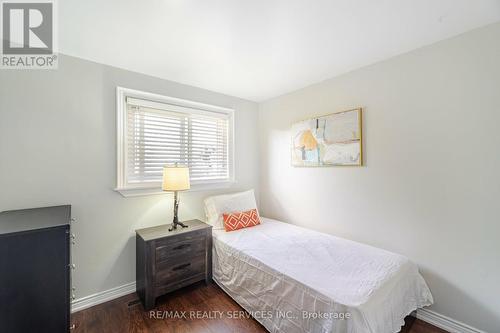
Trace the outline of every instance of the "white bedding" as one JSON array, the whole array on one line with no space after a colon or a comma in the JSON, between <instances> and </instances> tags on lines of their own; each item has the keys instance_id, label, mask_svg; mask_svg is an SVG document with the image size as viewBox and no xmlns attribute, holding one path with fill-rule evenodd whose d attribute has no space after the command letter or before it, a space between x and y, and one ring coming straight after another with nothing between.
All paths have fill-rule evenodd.
<instances>
[{"instance_id":1,"label":"white bedding","mask_svg":"<svg viewBox=\"0 0 500 333\"><path fill-rule=\"evenodd\" d=\"M261 217L262 225L230 232L213 230L213 279L234 299L249 312L269 331L286 333L299 332L364 333L394 333L399 331L407 315L418 308L432 304L433 300L430 291L415 265L405 257L383 250L351 241ZM322 318L314 318L320 314Z\"/></svg>"}]
</instances>

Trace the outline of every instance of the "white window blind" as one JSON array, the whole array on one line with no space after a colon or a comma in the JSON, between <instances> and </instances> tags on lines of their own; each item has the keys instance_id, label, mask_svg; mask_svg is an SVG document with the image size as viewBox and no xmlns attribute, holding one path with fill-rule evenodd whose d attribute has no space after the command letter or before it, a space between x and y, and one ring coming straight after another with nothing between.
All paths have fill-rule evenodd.
<instances>
[{"instance_id":1,"label":"white window blind","mask_svg":"<svg viewBox=\"0 0 500 333\"><path fill-rule=\"evenodd\" d=\"M230 171L231 167L229 144L230 136L230 116L226 113L221 113L127 97L125 105L126 110L125 142L125 167L126 185L156 183L161 182L164 165L172 165L176 163L190 167L191 184L211 182L228 181L231 177Z\"/></svg>"}]
</instances>

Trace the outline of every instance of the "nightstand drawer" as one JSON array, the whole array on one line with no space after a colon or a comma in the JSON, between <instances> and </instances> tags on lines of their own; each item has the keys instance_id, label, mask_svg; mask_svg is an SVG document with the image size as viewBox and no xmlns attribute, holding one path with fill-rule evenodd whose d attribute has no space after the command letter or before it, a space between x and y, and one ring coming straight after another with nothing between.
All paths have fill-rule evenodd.
<instances>
[{"instance_id":1,"label":"nightstand drawer","mask_svg":"<svg viewBox=\"0 0 500 333\"><path fill-rule=\"evenodd\" d=\"M198 254L205 252L206 244L206 235L199 235L201 236L178 239L178 241L170 243L166 243L163 245L157 244L156 250L156 262L159 263L164 261L175 260L179 258L187 258L196 256Z\"/></svg>"},{"instance_id":2,"label":"nightstand drawer","mask_svg":"<svg viewBox=\"0 0 500 333\"><path fill-rule=\"evenodd\" d=\"M167 261L157 264L156 269L156 279L155 284L157 287L170 285L178 282L201 274L205 274L206 268L206 258L204 252L202 254L189 259L173 261Z\"/></svg>"},{"instance_id":3,"label":"nightstand drawer","mask_svg":"<svg viewBox=\"0 0 500 333\"><path fill-rule=\"evenodd\" d=\"M181 234L175 235L173 235L170 237L165 238L156 240L156 247L158 247L187 240L194 240L201 237L206 237L207 234L205 230L188 231L189 227L181 231L185 231Z\"/></svg>"}]
</instances>

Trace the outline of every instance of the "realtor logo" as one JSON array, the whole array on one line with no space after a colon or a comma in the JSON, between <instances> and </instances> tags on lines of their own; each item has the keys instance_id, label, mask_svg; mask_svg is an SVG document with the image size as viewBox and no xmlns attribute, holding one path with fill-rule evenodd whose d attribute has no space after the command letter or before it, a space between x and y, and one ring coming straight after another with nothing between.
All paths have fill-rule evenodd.
<instances>
[{"instance_id":1,"label":"realtor logo","mask_svg":"<svg viewBox=\"0 0 500 333\"><path fill-rule=\"evenodd\" d=\"M55 52L55 5L54 1L23 2L6 0L1 2L2 32L2 53L1 68L22 69L52 69L57 68L57 56Z\"/></svg>"}]
</instances>

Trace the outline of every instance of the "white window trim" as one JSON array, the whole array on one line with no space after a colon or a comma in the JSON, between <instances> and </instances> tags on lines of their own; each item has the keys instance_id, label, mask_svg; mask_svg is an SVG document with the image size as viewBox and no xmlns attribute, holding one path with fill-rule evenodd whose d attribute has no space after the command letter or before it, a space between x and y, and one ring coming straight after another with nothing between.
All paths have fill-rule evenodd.
<instances>
[{"instance_id":1,"label":"white window trim","mask_svg":"<svg viewBox=\"0 0 500 333\"><path fill-rule=\"evenodd\" d=\"M190 191L199 191L225 188L229 187L236 182L235 177L234 149L235 145L234 130L234 110L232 109L166 96L122 87L116 87L117 144L117 181L115 190L125 197L158 194L166 193L161 190L161 182L156 182L149 184L141 184L131 185L126 183L126 164L127 160L126 145L126 101L127 97L162 103L199 110L201 112L207 111L221 113L229 116L229 138L228 142L229 148L229 171L230 179L222 181L214 181L198 182L192 185Z\"/></svg>"}]
</instances>

